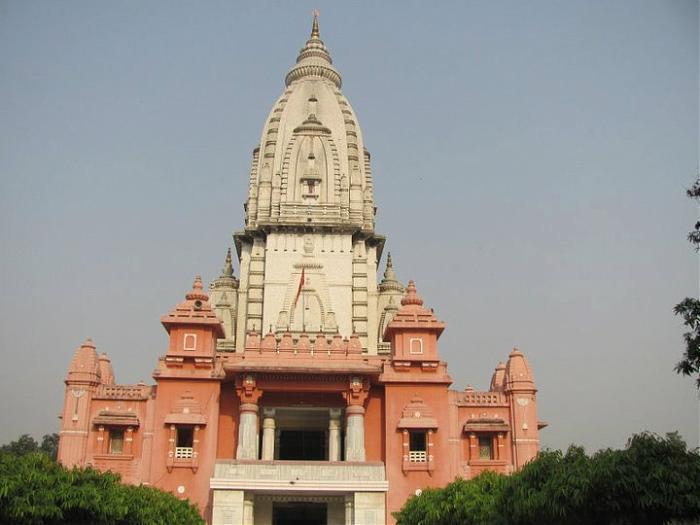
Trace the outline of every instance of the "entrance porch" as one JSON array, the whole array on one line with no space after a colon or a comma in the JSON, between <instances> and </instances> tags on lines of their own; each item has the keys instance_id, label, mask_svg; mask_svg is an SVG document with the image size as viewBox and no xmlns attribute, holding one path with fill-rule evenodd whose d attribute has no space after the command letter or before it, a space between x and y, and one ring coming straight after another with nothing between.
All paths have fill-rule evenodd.
<instances>
[{"instance_id":1,"label":"entrance porch","mask_svg":"<svg viewBox=\"0 0 700 525\"><path fill-rule=\"evenodd\" d=\"M388 485L385 479L384 464L371 462L327 462L223 460L216 463L214 477L209 481L213 493L212 525L295 525L303 523L310 525L385 525L385 498Z\"/></svg>"}]
</instances>

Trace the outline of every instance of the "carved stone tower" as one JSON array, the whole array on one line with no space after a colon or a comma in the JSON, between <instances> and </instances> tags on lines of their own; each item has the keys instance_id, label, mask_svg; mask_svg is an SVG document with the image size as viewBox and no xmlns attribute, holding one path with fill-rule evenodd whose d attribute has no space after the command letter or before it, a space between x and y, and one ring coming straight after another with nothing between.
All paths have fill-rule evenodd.
<instances>
[{"instance_id":1,"label":"carved stone tower","mask_svg":"<svg viewBox=\"0 0 700 525\"><path fill-rule=\"evenodd\" d=\"M344 338L357 333L366 353L377 354L381 325L388 321L383 308L388 307L390 316L396 308L385 292L381 299L377 281L377 269L385 239L374 231L375 210L369 152L365 148L356 116L341 90L341 78L319 33L318 19L314 17L311 35L285 79L286 88L275 104L264 126L259 146L254 148L246 209L245 229L234 236L240 267L240 280L236 291L231 287L222 303L219 293L213 293L215 308L235 315L233 332L219 343L219 349L243 351L246 334L253 331L265 333L271 330L280 336L283 332L340 334ZM212 292L223 289L221 279L212 285ZM397 281L392 290L400 296L403 287ZM232 298L237 298L237 307L229 305Z\"/></svg>"}]
</instances>

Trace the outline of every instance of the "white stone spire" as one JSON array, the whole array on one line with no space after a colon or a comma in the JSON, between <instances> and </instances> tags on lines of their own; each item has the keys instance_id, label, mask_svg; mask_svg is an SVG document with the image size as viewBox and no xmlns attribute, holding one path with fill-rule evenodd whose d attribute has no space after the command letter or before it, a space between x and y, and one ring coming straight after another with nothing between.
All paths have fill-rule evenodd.
<instances>
[{"instance_id":1,"label":"white stone spire","mask_svg":"<svg viewBox=\"0 0 700 525\"><path fill-rule=\"evenodd\" d=\"M349 337L356 332L367 352L376 354L378 335L378 305L377 266L385 239L374 232L374 195L369 153L366 149L356 115L341 91L341 78L320 35L318 19L315 13L310 36L285 79L285 89L265 121L259 146L254 150L250 174L245 230L235 235L241 274L235 325L235 347L241 352L247 332L271 326L278 333L289 330L296 338L304 331Z\"/></svg>"},{"instance_id":2,"label":"white stone spire","mask_svg":"<svg viewBox=\"0 0 700 525\"><path fill-rule=\"evenodd\" d=\"M320 38L317 15L314 15L310 37L298 55L297 61L286 77L286 89L273 108L265 124L259 146L254 152L249 187L249 196L246 209L246 228L251 228L313 224L317 225L338 226L369 232L373 231L375 210L369 152L365 149L357 119L350 105L340 90L340 75L334 67L328 50Z\"/></svg>"}]
</instances>

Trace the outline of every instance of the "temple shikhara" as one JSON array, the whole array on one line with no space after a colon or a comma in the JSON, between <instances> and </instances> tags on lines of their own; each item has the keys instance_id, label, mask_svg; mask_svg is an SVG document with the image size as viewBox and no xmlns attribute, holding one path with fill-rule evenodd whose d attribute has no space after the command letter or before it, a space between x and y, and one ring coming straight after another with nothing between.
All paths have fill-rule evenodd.
<instances>
[{"instance_id":1,"label":"temple shikhara","mask_svg":"<svg viewBox=\"0 0 700 525\"><path fill-rule=\"evenodd\" d=\"M453 380L438 352L438 340L446 327L421 297L413 281L399 282L390 255L385 253L386 238L375 231L375 206L370 160L355 113L341 90L341 77L320 37L316 16L310 36L285 79L285 87L264 124L259 146L253 150L243 229L233 234L234 257L229 249L221 275L206 288L198 276L179 304L161 318L170 343L157 361L152 384L118 385L109 359L89 339L78 348L68 368L60 434L59 461L66 466L88 466L118 472L126 483L151 485L195 502L208 522L215 525L374 525L394 523L392 516L408 498L426 487L444 486L458 477L471 478L486 469L509 474L533 458L539 450L536 386L526 358L517 348L496 365L488 391L450 390Z\"/></svg>"}]
</instances>

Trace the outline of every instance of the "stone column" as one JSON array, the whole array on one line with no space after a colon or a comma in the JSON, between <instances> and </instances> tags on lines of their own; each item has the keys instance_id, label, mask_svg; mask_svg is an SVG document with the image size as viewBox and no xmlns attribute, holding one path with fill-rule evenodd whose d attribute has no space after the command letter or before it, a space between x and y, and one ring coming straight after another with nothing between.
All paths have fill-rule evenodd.
<instances>
[{"instance_id":1,"label":"stone column","mask_svg":"<svg viewBox=\"0 0 700 525\"><path fill-rule=\"evenodd\" d=\"M347 419L346 430L345 457L346 461L354 461L365 462L365 446L364 423L364 418L365 410L363 406L355 405L349 405L346 410Z\"/></svg>"},{"instance_id":2,"label":"stone column","mask_svg":"<svg viewBox=\"0 0 700 525\"><path fill-rule=\"evenodd\" d=\"M236 457L238 459L258 459L258 405L253 403L242 403L240 406L239 429L238 442Z\"/></svg>"},{"instance_id":3,"label":"stone column","mask_svg":"<svg viewBox=\"0 0 700 525\"><path fill-rule=\"evenodd\" d=\"M262 426L263 430L262 445L262 452L261 459L270 461L274 459L275 433L275 409L263 409L263 422Z\"/></svg>"},{"instance_id":4,"label":"stone column","mask_svg":"<svg viewBox=\"0 0 700 525\"><path fill-rule=\"evenodd\" d=\"M346 495L344 500L345 512L345 525L353 525L353 521L354 499L353 495Z\"/></svg>"},{"instance_id":5,"label":"stone column","mask_svg":"<svg viewBox=\"0 0 700 525\"><path fill-rule=\"evenodd\" d=\"M243 506L243 525L254 525L254 496L246 494L244 497Z\"/></svg>"},{"instance_id":6,"label":"stone column","mask_svg":"<svg viewBox=\"0 0 700 525\"><path fill-rule=\"evenodd\" d=\"M341 423L340 421L341 409L330 409L329 414L329 430L328 457L329 461L340 461L341 439Z\"/></svg>"}]
</instances>

